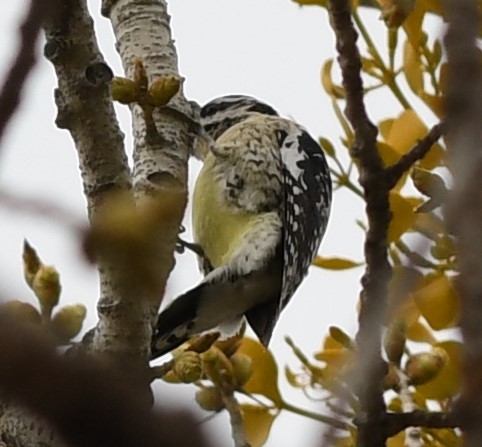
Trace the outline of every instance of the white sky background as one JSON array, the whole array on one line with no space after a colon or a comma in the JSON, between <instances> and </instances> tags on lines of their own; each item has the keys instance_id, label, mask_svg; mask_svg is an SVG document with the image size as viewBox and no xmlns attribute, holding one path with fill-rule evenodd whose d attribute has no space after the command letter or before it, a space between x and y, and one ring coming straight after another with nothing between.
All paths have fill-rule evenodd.
<instances>
[{"instance_id":1,"label":"white sky background","mask_svg":"<svg viewBox=\"0 0 482 447\"><path fill-rule=\"evenodd\" d=\"M326 95L321 88L319 72L323 60L334 57L334 41L325 10L314 7L301 9L289 0L171 0L169 6L179 59L181 75L185 77L185 92L188 98L203 103L216 96L232 93L250 94L274 106L282 115L293 118L305 126L314 137L327 136L343 152L337 138L341 132ZM68 133L57 129L54 124L56 112L52 93L56 83L52 66L42 59L29 80L20 110L10 127L2 149L0 163L0 187L25 197L42 199L62 207L85 220L85 204L75 150ZM2 276L0 297L34 301L33 295L23 281L21 254L23 239L27 237L46 263L55 265L60 272L63 289L61 304L81 302L89 306L85 330L96 323L95 303L98 295L96 270L81 260L78 241L68 228L49 219L38 218L0 208L0 269ZM271 346L279 363L281 377L285 363L296 369L298 363L283 340L289 334L308 356L318 349L329 325L338 325L353 334L356 328L355 304L357 300L361 268L338 274L312 267L309 275L282 316L274 334ZM331 220L321 250L322 255L342 255L358 260L362 259L362 233L354 221L362 216L363 205L349 192L339 191L335 194ZM314 446L320 443L320 424L295 415L281 414L275 423L267 447ZM0 26L4 37L0 52L0 74L2 78L17 46L17 27L27 2L1 2ZM188 253L180 257L167 289L167 300L198 283L200 277L194 256ZM116 75L123 75L108 21L100 16L100 0L90 0L89 5L94 17L102 51ZM396 102L386 93L372 95L370 113L374 121L398 112ZM169 405L186 404L194 408L194 386L161 386ZM230 445L228 416L224 413L204 424L217 430L219 446ZM299 392L292 389L282 379L281 390L286 399L302 407L311 405ZM128 107L117 107L130 152L130 127ZM370 11L370 28L382 30L382 25L376 20L379 13ZM377 32L377 44L384 45L386 34ZM193 161L191 172L193 179L200 165ZM199 411L200 420L209 413Z\"/></svg>"}]
</instances>

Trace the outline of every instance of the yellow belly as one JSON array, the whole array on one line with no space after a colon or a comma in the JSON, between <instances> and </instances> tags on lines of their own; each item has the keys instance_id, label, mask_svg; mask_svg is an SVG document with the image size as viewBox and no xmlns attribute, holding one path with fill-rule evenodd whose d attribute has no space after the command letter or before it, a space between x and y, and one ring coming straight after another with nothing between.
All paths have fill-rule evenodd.
<instances>
[{"instance_id":1,"label":"yellow belly","mask_svg":"<svg viewBox=\"0 0 482 447\"><path fill-rule=\"evenodd\" d=\"M257 217L254 213L240 212L232 207L223 206L221 200L223 192L217 183L213 181L212 167L214 160L213 155L208 155L196 183L193 200L193 221L194 241L200 245L211 264L215 268L228 262L236 248L240 246L241 240Z\"/></svg>"}]
</instances>

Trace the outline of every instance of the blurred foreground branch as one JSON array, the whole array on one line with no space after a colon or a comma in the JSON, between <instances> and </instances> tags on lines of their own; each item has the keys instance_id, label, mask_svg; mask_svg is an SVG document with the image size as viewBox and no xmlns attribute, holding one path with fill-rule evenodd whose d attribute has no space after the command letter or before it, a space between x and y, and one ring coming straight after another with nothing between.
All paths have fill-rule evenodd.
<instances>
[{"instance_id":1,"label":"blurred foreground branch","mask_svg":"<svg viewBox=\"0 0 482 447\"><path fill-rule=\"evenodd\" d=\"M479 185L482 174L482 75L479 50L477 44L478 32L480 25L479 3L475 0L445 0L445 5L449 28L445 39L450 75L446 100L449 158L450 166L454 179L454 187L446 212L451 231L457 236L460 264L460 277L457 283L462 304L461 315L461 327L464 338L464 385L460 405L461 419L463 423L465 447L473 447L482 445L482 347L482 333L481 329L482 313L482 190Z\"/></svg>"},{"instance_id":2,"label":"blurred foreground branch","mask_svg":"<svg viewBox=\"0 0 482 447\"><path fill-rule=\"evenodd\" d=\"M170 411L154 413L142 398L138 388L128 376L88 357L78 356L58 356L48 342L40 337L38 331L26 328L0 316L0 387L3 395L29 409L49 422L70 446L139 446L148 447L188 445L201 447L206 445L199 432L199 427L188 413ZM2 439L15 445L16 433L4 433Z\"/></svg>"},{"instance_id":3,"label":"blurred foreground branch","mask_svg":"<svg viewBox=\"0 0 482 447\"><path fill-rule=\"evenodd\" d=\"M16 58L9 70L0 93L0 144L6 128L10 120L19 104L22 90L28 76L36 61L36 46L40 33L42 25L47 16L55 10L58 0L47 0L41 1L31 0L29 8L23 23L20 27L19 31L20 39L20 47L17 53Z\"/></svg>"}]
</instances>

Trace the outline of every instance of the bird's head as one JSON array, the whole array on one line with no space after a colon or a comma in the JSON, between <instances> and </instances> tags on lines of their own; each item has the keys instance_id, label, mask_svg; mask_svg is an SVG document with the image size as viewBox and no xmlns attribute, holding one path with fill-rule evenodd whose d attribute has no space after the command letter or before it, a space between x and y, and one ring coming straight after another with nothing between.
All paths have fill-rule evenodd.
<instances>
[{"instance_id":1,"label":"bird's head","mask_svg":"<svg viewBox=\"0 0 482 447\"><path fill-rule=\"evenodd\" d=\"M249 96L239 95L226 95L214 99L210 101L202 107L200 112L201 124L208 135L215 140L228 129L234 125L258 113L267 115L278 116L278 113L269 105Z\"/></svg>"}]
</instances>

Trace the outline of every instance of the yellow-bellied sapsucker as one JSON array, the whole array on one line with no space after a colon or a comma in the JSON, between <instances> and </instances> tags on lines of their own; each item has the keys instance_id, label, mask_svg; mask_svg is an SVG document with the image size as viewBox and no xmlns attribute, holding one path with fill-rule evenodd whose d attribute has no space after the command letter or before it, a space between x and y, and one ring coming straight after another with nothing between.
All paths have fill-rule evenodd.
<instances>
[{"instance_id":1,"label":"yellow-bellied sapsucker","mask_svg":"<svg viewBox=\"0 0 482 447\"><path fill-rule=\"evenodd\" d=\"M294 122L280 117L273 108L251 97L232 95L214 99L201 109L201 124L206 132L214 141L206 157L195 187L193 202L193 226L195 242L200 246L204 254L201 265L205 278L201 283L178 298L159 315L152 342L152 358L157 357L173 349L194 335L218 327L233 331L245 317L262 343L267 346L280 313L304 278L321 242L329 218L332 190L329 169L320 146L303 128Z\"/></svg>"}]
</instances>

